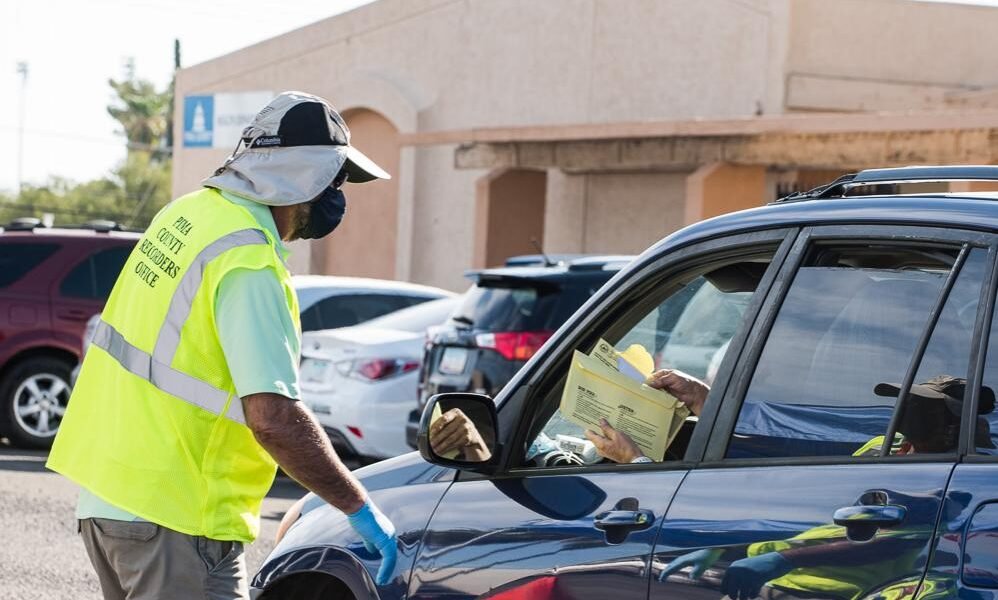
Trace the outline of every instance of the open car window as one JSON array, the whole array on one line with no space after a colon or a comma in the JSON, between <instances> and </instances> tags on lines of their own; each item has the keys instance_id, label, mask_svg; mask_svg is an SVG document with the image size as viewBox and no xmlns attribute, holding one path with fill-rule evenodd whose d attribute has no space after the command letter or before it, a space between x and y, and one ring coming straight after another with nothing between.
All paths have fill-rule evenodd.
<instances>
[{"instance_id":1,"label":"open car window","mask_svg":"<svg viewBox=\"0 0 998 600\"><path fill-rule=\"evenodd\" d=\"M650 285L636 287L632 297L621 302L631 308L582 343L561 370L559 381L543 396L533 420L520 465L526 467L555 467L632 462L631 456L605 451L599 439L587 435L587 431L606 433L598 424L600 414L609 414L608 425L638 446L640 463L681 459L699 418L683 402L662 390L648 385L648 376L666 369L677 370L708 388L733 337L744 322L749 305L776 251L773 246L714 262L698 261L698 265Z\"/></svg>"}]
</instances>

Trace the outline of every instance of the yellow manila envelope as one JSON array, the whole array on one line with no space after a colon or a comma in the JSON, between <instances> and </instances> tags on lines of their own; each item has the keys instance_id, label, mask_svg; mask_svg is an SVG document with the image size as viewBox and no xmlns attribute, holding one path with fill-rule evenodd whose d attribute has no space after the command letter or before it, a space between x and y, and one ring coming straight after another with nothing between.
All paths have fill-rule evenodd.
<instances>
[{"instance_id":1,"label":"yellow manila envelope","mask_svg":"<svg viewBox=\"0 0 998 600\"><path fill-rule=\"evenodd\" d=\"M599 432L599 420L604 417L612 427L628 435L641 449L645 455L655 460L662 460L666 449L678 431L686 414L685 406L668 393L650 387L619 371L615 368L618 353L601 339L592 353L596 356L588 356L578 351L574 352L560 406L563 418L584 428Z\"/></svg>"}]
</instances>

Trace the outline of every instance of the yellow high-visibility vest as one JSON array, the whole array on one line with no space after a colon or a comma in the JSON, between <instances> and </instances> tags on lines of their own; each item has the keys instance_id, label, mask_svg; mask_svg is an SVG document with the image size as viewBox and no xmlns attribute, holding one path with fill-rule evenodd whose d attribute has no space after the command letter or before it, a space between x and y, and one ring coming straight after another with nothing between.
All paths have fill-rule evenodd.
<instances>
[{"instance_id":1,"label":"yellow high-visibility vest","mask_svg":"<svg viewBox=\"0 0 998 600\"><path fill-rule=\"evenodd\" d=\"M283 285L290 314L300 335L299 308L289 273L278 253L278 243L246 209L226 200L214 189L204 189L174 200L157 215L129 257L108 300L46 465L115 506L175 531L218 540L252 541L258 533L261 502L273 481L277 464L257 442L247 426L216 331L214 315L216 292L224 276L234 268L272 269Z\"/></svg>"}]
</instances>

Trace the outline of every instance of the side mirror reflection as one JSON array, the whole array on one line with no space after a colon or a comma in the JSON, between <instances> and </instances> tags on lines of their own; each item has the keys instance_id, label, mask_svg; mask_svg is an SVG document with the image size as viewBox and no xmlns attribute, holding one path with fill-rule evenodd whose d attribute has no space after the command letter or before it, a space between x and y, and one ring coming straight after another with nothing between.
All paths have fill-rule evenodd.
<instances>
[{"instance_id":1,"label":"side mirror reflection","mask_svg":"<svg viewBox=\"0 0 998 600\"><path fill-rule=\"evenodd\" d=\"M490 462L496 450L496 410L493 400L487 396L475 394L451 393L433 396L425 407L418 436L418 447L424 459L432 463L458 467L480 465Z\"/></svg>"}]
</instances>

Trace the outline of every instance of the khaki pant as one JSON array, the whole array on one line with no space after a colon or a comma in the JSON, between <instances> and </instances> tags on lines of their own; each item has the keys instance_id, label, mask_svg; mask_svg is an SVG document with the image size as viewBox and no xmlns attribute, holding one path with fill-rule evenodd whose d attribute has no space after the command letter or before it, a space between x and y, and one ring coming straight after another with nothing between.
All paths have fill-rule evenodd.
<instances>
[{"instance_id":1,"label":"khaki pant","mask_svg":"<svg viewBox=\"0 0 998 600\"><path fill-rule=\"evenodd\" d=\"M234 600L248 600L247 574L242 543L218 541L184 534L147 522L131 522L103 519L85 519L80 521L80 530L86 550L97 573L105 600L171 600L175 599Z\"/></svg>"}]
</instances>

